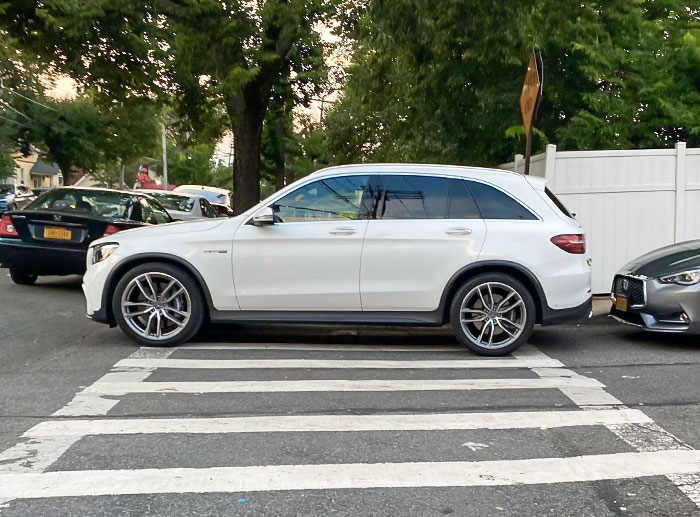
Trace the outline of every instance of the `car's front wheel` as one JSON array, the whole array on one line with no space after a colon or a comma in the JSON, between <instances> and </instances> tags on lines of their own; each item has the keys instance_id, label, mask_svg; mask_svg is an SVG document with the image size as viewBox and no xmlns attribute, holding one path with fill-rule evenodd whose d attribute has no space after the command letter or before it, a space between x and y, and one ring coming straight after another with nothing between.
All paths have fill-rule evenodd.
<instances>
[{"instance_id":1,"label":"car's front wheel","mask_svg":"<svg viewBox=\"0 0 700 517\"><path fill-rule=\"evenodd\" d=\"M476 276L465 283L457 292L453 299L450 313L453 330L459 341L478 354L490 356L500 356L509 354L518 348L528 340L535 324L536 312L534 300L528 289L517 279L510 275L502 273L484 273Z\"/></svg>"},{"instance_id":2,"label":"car's front wheel","mask_svg":"<svg viewBox=\"0 0 700 517\"><path fill-rule=\"evenodd\" d=\"M32 285L37 281L38 275L22 270L14 268L10 268L10 276L12 280L15 284L22 285Z\"/></svg>"},{"instance_id":3,"label":"car's front wheel","mask_svg":"<svg viewBox=\"0 0 700 517\"><path fill-rule=\"evenodd\" d=\"M190 274L181 268L170 264L153 262L140 265L128 271L120 280L116 286L112 300L112 310L117 323L122 330L135 341L148 346L175 346L183 343L192 338L201 327L205 318L205 302L200 287Z\"/></svg>"}]
</instances>

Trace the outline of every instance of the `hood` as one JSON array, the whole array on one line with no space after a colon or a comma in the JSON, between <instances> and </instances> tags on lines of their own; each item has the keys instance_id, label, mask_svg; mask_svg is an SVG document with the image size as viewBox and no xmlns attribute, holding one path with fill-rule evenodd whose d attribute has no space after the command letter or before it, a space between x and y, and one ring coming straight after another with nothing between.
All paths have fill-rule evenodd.
<instances>
[{"instance_id":1,"label":"hood","mask_svg":"<svg viewBox=\"0 0 700 517\"><path fill-rule=\"evenodd\" d=\"M693 240L664 247L653 251L641 256L624 266L621 271L627 273L642 275L650 277L656 277L668 274L676 273L692 269L700 268L700 240Z\"/></svg>"},{"instance_id":2,"label":"hood","mask_svg":"<svg viewBox=\"0 0 700 517\"><path fill-rule=\"evenodd\" d=\"M202 219L146 226L138 228L127 230L105 237L99 239L94 243L115 242L121 242L126 240L156 237L195 232L204 232L216 228L230 219L217 218L215 219Z\"/></svg>"}]
</instances>

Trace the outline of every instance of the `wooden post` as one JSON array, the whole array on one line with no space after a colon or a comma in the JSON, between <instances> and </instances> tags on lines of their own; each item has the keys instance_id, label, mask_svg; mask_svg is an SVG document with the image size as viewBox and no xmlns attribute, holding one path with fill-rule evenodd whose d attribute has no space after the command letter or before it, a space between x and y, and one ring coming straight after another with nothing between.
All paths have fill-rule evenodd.
<instances>
[{"instance_id":1,"label":"wooden post","mask_svg":"<svg viewBox=\"0 0 700 517\"><path fill-rule=\"evenodd\" d=\"M532 127L530 127L526 134L526 142L525 157L524 174L529 175L531 155L532 141Z\"/></svg>"}]
</instances>

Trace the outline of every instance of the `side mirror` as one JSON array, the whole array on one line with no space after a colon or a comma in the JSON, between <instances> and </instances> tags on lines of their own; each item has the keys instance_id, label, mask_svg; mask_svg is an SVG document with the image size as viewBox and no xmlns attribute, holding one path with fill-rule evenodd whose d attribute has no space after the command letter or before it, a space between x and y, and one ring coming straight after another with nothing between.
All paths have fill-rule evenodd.
<instances>
[{"instance_id":1,"label":"side mirror","mask_svg":"<svg viewBox=\"0 0 700 517\"><path fill-rule=\"evenodd\" d=\"M251 221L254 226L258 226L273 225L274 221L273 209L268 206L260 209L254 214Z\"/></svg>"}]
</instances>

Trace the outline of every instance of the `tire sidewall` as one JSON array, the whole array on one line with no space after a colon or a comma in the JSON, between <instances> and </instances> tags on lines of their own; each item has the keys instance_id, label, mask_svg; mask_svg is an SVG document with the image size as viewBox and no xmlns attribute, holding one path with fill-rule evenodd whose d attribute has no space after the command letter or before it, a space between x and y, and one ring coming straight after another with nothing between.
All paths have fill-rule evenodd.
<instances>
[{"instance_id":1,"label":"tire sidewall","mask_svg":"<svg viewBox=\"0 0 700 517\"><path fill-rule=\"evenodd\" d=\"M38 275L25 271L16 269L14 268L10 268L10 275L13 282L18 285L32 285L37 281Z\"/></svg>"},{"instance_id":2,"label":"tire sidewall","mask_svg":"<svg viewBox=\"0 0 700 517\"><path fill-rule=\"evenodd\" d=\"M527 342L535 325L536 315L536 307L532 294L523 283L516 278L506 273L481 273L470 279L459 288L452 300L450 310L450 321L456 338L471 350L481 355L490 356L501 356L509 354ZM466 295L475 287L486 282L497 282L507 285L516 290L521 297L525 306L526 312L525 328L519 337L511 344L503 348L491 349L478 346L469 339L462 328L460 318L461 305Z\"/></svg>"},{"instance_id":3,"label":"tire sidewall","mask_svg":"<svg viewBox=\"0 0 700 517\"><path fill-rule=\"evenodd\" d=\"M115 320L122 331L133 340L145 346L160 347L169 347L179 345L189 340L198 332L205 320L206 310L205 300L198 282L186 271L179 267L168 263L153 262L139 265L126 272L118 282L112 295L112 310ZM138 334L131 328L122 314L121 301L124 291L131 280L140 275L148 272L157 273L164 273L172 276L182 283L190 297L192 314L184 329L177 335L165 340L158 341L146 339Z\"/></svg>"}]
</instances>

